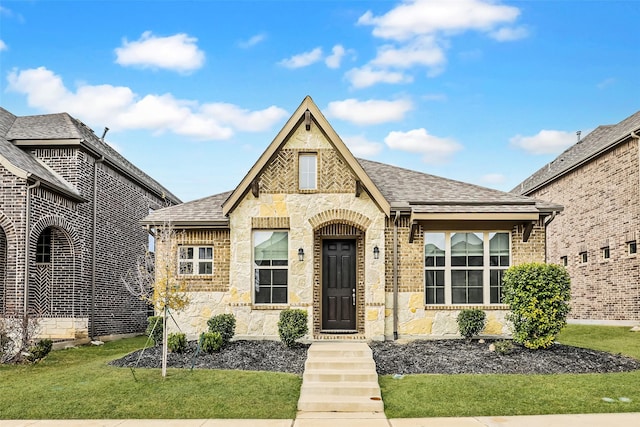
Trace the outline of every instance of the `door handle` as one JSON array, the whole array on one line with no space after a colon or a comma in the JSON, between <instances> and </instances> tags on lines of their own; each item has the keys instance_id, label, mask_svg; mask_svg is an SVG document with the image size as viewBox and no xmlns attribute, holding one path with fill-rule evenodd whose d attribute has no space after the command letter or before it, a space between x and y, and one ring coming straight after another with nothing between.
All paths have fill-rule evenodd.
<instances>
[{"instance_id":1,"label":"door handle","mask_svg":"<svg viewBox=\"0 0 640 427\"><path fill-rule=\"evenodd\" d=\"M354 307L356 304L356 294L355 296L356 290L354 289L356 288L352 289L352 303Z\"/></svg>"}]
</instances>

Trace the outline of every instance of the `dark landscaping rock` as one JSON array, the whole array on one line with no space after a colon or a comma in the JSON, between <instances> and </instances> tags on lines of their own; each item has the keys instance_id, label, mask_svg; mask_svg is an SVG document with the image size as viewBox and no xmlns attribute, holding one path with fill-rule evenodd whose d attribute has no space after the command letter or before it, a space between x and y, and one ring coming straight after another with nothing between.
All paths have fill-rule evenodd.
<instances>
[{"instance_id":1,"label":"dark landscaping rock","mask_svg":"<svg viewBox=\"0 0 640 427\"><path fill-rule=\"evenodd\" d=\"M489 346L495 341L489 340L482 344L477 341L452 340L424 340L401 343L388 341L370 343L378 374L411 374L422 373L445 374L473 373L480 374L533 374L622 372L640 369L640 361L619 355L557 344L546 350L530 350L516 344L511 354L505 355L490 351ZM231 341L219 352L210 355L201 351L196 355L196 342L190 342L185 354L168 353L168 366L174 368L221 369L286 372L302 375L309 345L300 344L294 348L289 348L277 341ZM121 359L111 362L111 365L122 367L161 368L161 347L157 346L134 352Z\"/></svg>"}]
</instances>

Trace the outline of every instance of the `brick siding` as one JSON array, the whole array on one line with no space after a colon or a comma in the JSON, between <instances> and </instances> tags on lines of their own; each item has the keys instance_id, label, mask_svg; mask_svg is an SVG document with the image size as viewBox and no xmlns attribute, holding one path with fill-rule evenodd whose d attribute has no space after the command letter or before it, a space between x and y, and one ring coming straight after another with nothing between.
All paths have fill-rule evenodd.
<instances>
[{"instance_id":1,"label":"brick siding","mask_svg":"<svg viewBox=\"0 0 640 427\"><path fill-rule=\"evenodd\" d=\"M548 225L548 262L561 263L561 257L567 257L572 289L571 319L594 320L640 320L640 255L628 255L627 240L640 239L640 206L639 148L637 139L631 139L531 194L532 197L560 204L566 208ZM610 256L608 260L602 258L602 248L607 246L610 250ZM587 253L588 261L582 264L579 255L583 251Z\"/></svg>"}]
</instances>

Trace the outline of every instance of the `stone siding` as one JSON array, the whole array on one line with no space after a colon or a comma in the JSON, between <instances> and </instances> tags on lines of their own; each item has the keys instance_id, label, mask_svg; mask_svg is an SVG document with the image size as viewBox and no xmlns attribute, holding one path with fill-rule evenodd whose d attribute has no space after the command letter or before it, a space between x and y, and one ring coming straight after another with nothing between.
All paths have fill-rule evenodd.
<instances>
[{"instance_id":1,"label":"stone siding","mask_svg":"<svg viewBox=\"0 0 640 427\"><path fill-rule=\"evenodd\" d=\"M549 224L547 235L548 261L554 263L562 263L562 257L567 257L567 268L571 277L572 297L570 319L596 321L640 321L640 254L630 255L628 251L628 241L640 241L640 195L639 148L637 139L631 139L531 194L532 197L560 204L566 209ZM603 258L601 250L609 247L610 259ZM580 255L583 251L587 253L587 262L582 264Z\"/></svg>"}]
</instances>

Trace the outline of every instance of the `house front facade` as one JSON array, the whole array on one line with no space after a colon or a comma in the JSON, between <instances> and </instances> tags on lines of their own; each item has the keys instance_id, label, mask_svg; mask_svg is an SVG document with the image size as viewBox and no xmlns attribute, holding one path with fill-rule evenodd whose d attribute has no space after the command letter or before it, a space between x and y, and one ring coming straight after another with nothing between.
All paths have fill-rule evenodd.
<instances>
[{"instance_id":1,"label":"house front facade","mask_svg":"<svg viewBox=\"0 0 640 427\"><path fill-rule=\"evenodd\" d=\"M614 125L600 126L532 175L514 189L514 193L530 196L540 200L552 200L563 205L566 209L550 224L547 235L548 261L565 265L571 277L572 293L570 320L577 323L636 324L640 321L640 256L637 251L640 240L640 111Z\"/></svg>"},{"instance_id":2,"label":"house front facade","mask_svg":"<svg viewBox=\"0 0 640 427\"><path fill-rule=\"evenodd\" d=\"M545 222L562 207L532 199L354 157L308 96L234 190L153 212L142 223L153 228L170 227L175 231L172 243L157 249L175 254L174 271L176 278L184 283L191 302L185 310L173 314L181 330L194 337L207 329L206 321L214 314L233 313L237 320L237 337L277 339L279 313L288 307L307 310L310 339L382 339L457 334L456 316L462 308L482 308L488 315L487 335L508 333L504 318L508 307L501 303L501 279L503 270L517 263L545 260Z\"/></svg>"},{"instance_id":3,"label":"house front facade","mask_svg":"<svg viewBox=\"0 0 640 427\"><path fill-rule=\"evenodd\" d=\"M126 271L136 268L136 259L147 251L148 233L138 224L149 212L181 201L161 185L125 159L80 121L65 113L30 116L17 116L0 107L0 275L0 319L19 319L26 315L39 321L39 337L57 340L83 340L144 332L149 309L147 304L127 290L121 280Z\"/></svg>"}]
</instances>

